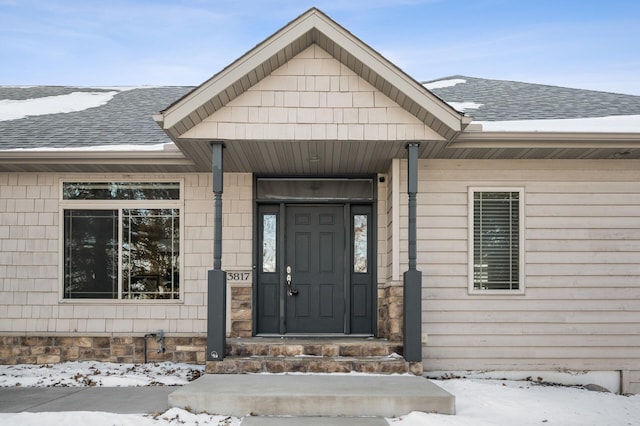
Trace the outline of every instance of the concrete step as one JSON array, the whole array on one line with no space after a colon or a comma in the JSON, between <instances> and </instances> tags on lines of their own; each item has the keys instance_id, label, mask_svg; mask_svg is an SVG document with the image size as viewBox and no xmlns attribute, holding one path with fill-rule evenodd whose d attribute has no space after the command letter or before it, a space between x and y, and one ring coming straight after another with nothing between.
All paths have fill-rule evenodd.
<instances>
[{"instance_id":1,"label":"concrete step","mask_svg":"<svg viewBox=\"0 0 640 426\"><path fill-rule=\"evenodd\" d=\"M168 401L171 407L189 408L194 411L242 417L247 415L262 416L280 416L359 417L363 416L382 417L398 417L414 411L455 414L455 397L423 377L407 375L343 375L339 374L315 375L293 374L272 375L268 374L245 374L231 375L207 374L169 394Z\"/></svg>"}]
</instances>

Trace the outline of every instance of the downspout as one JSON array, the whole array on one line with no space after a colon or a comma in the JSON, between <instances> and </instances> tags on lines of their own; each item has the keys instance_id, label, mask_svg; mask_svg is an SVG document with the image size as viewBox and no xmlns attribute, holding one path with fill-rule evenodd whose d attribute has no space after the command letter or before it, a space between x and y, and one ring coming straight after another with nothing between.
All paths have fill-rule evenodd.
<instances>
[{"instance_id":1,"label":"downspout","mask_svg":"<svg viewBox=\"0 0 640 426\"><path fill-rule=\"evenodd\" d=\"M404 325L403 335L404 345L403 351L405 360L411 362L422 362L422 356L421 328L422 322L422 273L416 269L417 257L417 231L416 220L418 177L417 167L418 163L418 149L421 143L411 142L406 145L408 153L408 270L404 273L403 280L404 287L403 291L404 313L403 319Z\"/></svg>"}]
</instances>

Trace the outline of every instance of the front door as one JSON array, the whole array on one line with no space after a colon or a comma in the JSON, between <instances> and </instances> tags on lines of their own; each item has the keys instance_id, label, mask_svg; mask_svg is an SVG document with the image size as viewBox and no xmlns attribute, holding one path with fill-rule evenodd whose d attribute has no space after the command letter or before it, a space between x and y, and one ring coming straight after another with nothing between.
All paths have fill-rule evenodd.
<instances>
[{"instance_id":1,"label":"front door","mask_svg":"<svg viewBox=\"0 0 640 426\"><path fill-rule=\"evenodd\" d=\"M258 180L255 242L253 330L255 335L299 335L342 334L368 336L376 335L375 234L374 204L364 191L358 191L358 183L342 180L313 180L312 187L308 181L266 179L263 192ZM299 202L304 196L309 202ZM317 198L320 202L312 202Z\"/></svg>"},{"instance_id":2,"label":"front door","mask_svg":"<svg viewBox=\"0 0 640 426\"><path fill-rule=\"evenodd\" d=\"M344 206L315 206L288 206L286 210L286 224L285 267L287 287L285 325L287 333L345 333L345 239Z\"/></svg>"}]
</instances>

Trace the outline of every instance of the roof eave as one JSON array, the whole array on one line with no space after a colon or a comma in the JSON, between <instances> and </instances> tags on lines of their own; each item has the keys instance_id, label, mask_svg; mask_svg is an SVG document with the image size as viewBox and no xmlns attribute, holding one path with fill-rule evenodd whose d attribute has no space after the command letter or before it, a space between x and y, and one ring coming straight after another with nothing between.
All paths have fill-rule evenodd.
<instances>
[{"instance_id":1,"label":"roof eave","mask_svg":"<svg viewBox=\"0 0 640 426\"><path fill-rule=\"evenodd\" d=\"M1 151L0 160L0 164L16 163L51 164L59 163L92 164L124 163L133 164L148 162L160 162L168 164L183 165L191 165L194 163L185 157L182 152L176 149L152 151L136 151L128 150L124 151L110 150L101 151L97 150L79 150L31 150Z\"/></svg>"},{"instance_id":2,"label":"roof eave","mask_svg":"<svg viewBox=\"0 0 640 426\"><path fill-rule=\"evenodd\" d=\"M609 148L613 147L626 148L636 148L640 146L640 133L616 133L610 132L606 133L580 132L501 132L495 131L491 132L467 131L459 134L455 141L450 144L450 148L544 148L548 147L563 148Z\"/></svg>"}]
</instances>

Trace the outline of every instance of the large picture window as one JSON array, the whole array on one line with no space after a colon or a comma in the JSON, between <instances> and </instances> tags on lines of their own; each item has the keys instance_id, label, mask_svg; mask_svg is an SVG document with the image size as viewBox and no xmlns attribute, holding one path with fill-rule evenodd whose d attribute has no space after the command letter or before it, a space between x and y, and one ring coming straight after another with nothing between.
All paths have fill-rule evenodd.
<instances>
[{"instance_id":1,"label":"large picture window","mask_svg":"<svg viewBox=\"0 0 640 426\"><path fill-rule=\"evenodd\" d=\"M136 300L159 299L180 299L180 182L64 182L62 187L63 227L63 299L117 299Z\"/></svg>"},{"instance_id":2,"label":"large picture window","mask_svg":"<svg viewBox=\"0 0 640 426\"><path fill-rule=\"evenodd\" d=\"M523 192L522 188L469 188L469 237L470 241L469 270L469 289L471 293L524 293L523 272Z\"/></svg>"}]
</instances>

